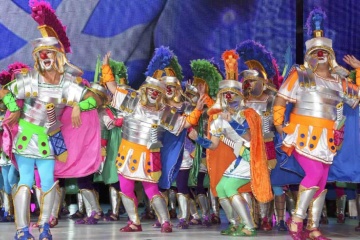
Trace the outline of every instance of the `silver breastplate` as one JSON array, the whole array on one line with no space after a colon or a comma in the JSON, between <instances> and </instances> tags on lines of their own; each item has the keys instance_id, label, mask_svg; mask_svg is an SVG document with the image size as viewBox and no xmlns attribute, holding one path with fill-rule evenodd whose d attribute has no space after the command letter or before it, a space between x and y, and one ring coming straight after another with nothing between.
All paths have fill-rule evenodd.
<instances>
[{"instance_id":1,"label":"silver breastplate","mask_svg":"<svg viewBox=\"0 0 360 240\"><path fill-rule=\"evenodd\" d=\"M160 122L160 117L163 111L153 111L148 109L144 107L139 103L134 110L133 114L128 115L124 117L124 123L122 127L123 134L122 137L127 140L134 143L147 146L149 142L160 142L162 138L164 130L159 124Z\"/></svg>"},{"instance_id":2,"label":"silver breastplate","mask_svg":"<svg viewBox=\"0 0 360 240\"><path fill-rule=\"evenodd\" d=\"M55 109L56 119L60 119L59 118L63 112L65 105L61 103L61 99L57 98L53 98L44 96L41 98L28 98L24 100L23 115L23 119L29 122L39 126L48 127L48 125L47 125L49 121L48 116L46 105L49 103L54 103L55 107Z\"/></svg>"}]
</instances>

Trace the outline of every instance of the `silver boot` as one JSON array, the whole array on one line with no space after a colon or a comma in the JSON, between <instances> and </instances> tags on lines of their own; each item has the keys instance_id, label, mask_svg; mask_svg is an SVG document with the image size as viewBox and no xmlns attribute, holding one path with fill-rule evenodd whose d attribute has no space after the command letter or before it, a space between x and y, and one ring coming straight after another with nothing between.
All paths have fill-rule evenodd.
<instances>
[{"instance_id":1,"label":"silver boot","mask_svg":"<svg viewBox=\"0 0 360 240\"><path fill-rule=\"evenodd\" d=\"M315 194L319 189L319 187L313 187L309 188L305 188L301 190L299 190L296 207L294 213L295 216L301 218L301 219L305 219L306 217L306 213L311 201L312 201L313 197Z\"/></svg>"},{"instance_id":2,"label":"silver boot","mask_svg":"<svg viewBox=\"0 0 360 240\"><path fill-rule=\"evenodd\" d=\"M273 201L269 201L271 202L263 203L259 203L260 216L261 220L260 229L265 231L269 231L272 230L272 226L271 221L273 219L270 219L271 204L273 204Z\"/></svg>"},{"instance_id":3,"label":"silver boot","mask_svg":"<svg viewBox=\"0 0 360 240\"><path fill-rule=\"evenodd\" d=\"M238 222L234 216L234 212L229 198L219 198L219 202L221 206L224 211L227 218L230 223L228 227L220 232L222 236L223 235L230 235L237 230L238 226Z\"/></svg>"},{"instance_id":4,"label":"silver boot","mask_svg":"<svg viewBox=\"0 0 360 240\"><path fill-rule=\"evenodd\" d=\"M61 205L61 193L60 188L57 184L55 191L55 194L54 201L51 213L50 226L53 227L57 225L58 223L59 213Z\"/></svg>"},{"instance_id":5,"label":"silver boot","mask_svg":"<svg viewBox=\"0 0 360 240\"><path fill-rule=\"evenodd\" d=\"M342 196L337 198L336 201L336 209L337 219L337 223L345 223L345 213L346 201L347 197L346 195L342 195Z\"/></svg>"},{"instance_id":6,"label":"silver boot","mask_svg":"<svg viewBox=\"0 0 360 240\"><path fill-rule=\"evenodd\" d=\"M198 194L197 198L202 214L202 224L206 226L211 226L210 216L210 208L209 204L208 199L205 194Z\"/></svg>"},{"instance_id":7,"label":"silver boot","mask_svg":"<svg viewBox=\"0 0 360 240\"><path fill-rule=\"evenodd\" d=\"M188 222L189 217L190 213L189 206L189 194L177 193L177 199L179 206L179 215L178 213L179 222L177 226L177 227L182 229L186 229L189 227Z\"/></svg>"},{"instance_id":8,"label":"silver boot","mask_svg":"<svg viewBox=\"0 0 360 240\"><path fill-rule=\"evenodd\" d=\"M58 186L58 182L55 182L51 188L47 192L43 192L41 193L40 208L40 215L38 223L40 227L41 226L48 223L50 219L52 210L53 208L56 192L57 186Z\"/></svg>"},{"instance_id":9,"label":"silver boot","mask_svg":"<svg viewBox=\"0 0 360 240\"><path fill-rule=\"evenodd\" d=\"M94 190L86 189L81 189L80 191L82 195L86 211L87 217L80 219L76 221L76 224L89 224L89 225L97 223L100 218L101 220L102 215L102 211L99 204L98 199Z\"/></svg>"},{"instance_id":10,"label":"silver boot","mask_svg":"<svg viewBox=\"0 0 360 240\"><path fill-rule=\"evenodd\" d=\"M190 221L190 225L200 225L201 223L201 218L199 214L197 209L196 202L195 203L194 199L189 198L189 205L190 215L192 218Z\"/></svg>"},{"instance_id":11,"label":"silver boot","mask_svg":"<svg viewBox=\"0 0 360 240\"><path fill-rule=\"evenodd\" d=\"M124 194L120 192L121 199L123 203L125 209L128 215L130 221L135 224L138 225L140 225L140 219L138 215L138 210L136 205L134 199L130 198Z\"/></svg>"},{"instance_id":12,"label":"silver boot","mask_svg":"<svg viewBox=\"0 0 360 240\"><path fill-rule=\"evenodd\" d=\"M105 217L105 220L108 221L115 221L119 220L119 212L121 200L120 193L114 187L110 186L109 189L110 199L111 209L111 213L107 214L108 216Z\"/></svg>"},{"instance_id":13,"label":"silver boot","mask_svg":"<svg viewBox=\"0 0 360 240\"><path fill-rule=\"evenodd\" d=\"M16 191L14 195L14 208L15 222L17 231L14 239L23 239L24 237L28 239L34 239L29 230L30 218L30 206L31 192L29 187L25 185L20 185Z\"/></svg>"},{"instance_id":14,"label":"silver boot","mask_svg":"<svg viewBox=\"0 0 360 240\"><path fill-rule=\"evenodd\" d=\"M170 208L169 212L170 216L171 219L176 218L177 214L176 213L176 208L177 194L175 190L171 189L169 189L169 204Z\"/></svg>"},{"instance_id":15,"label":"silver boot","mask_svg":"<svg viewBox=\"0 0 360 240\"><path fill-rule=\"evenodd\" d=\"M247 202L241 195L237 194L231 197L231 205L233 208L241 218L242 219L242 223L244 224L246 229L251 230L251 231L255 229L255 224L253 219L251 215L251 210Z\"/></svg>"},{"instance_id":16,"label":"silver boot","mask_svg":"<svg viewBox=\"0 0 360 240\"><path fill-rule=\"evenodd\" d=\"M208 193L210 200L210 204L213 212L211 216L211 223L214 224L219 224L221 223L220 216L220 210L219 205L220 207L219 198L213 195L211 190L209 190Z\"/></svg>"},{"instance_id":17,"label":"silver boot","mask_svg":"<svg viewBox=\"0 0 360 240\"><path fill-rule=\"evenodd\" d=\"M3 192L3 199L4 211L4 216L2 220L4 222L13 222L14 220L14 212L13 199L11 194L7 194L6 192Z\"/></svg>"},{"instance_id":18,"label":"silver boot","mask_svg":"<svg viewBox=\"0 0 360 240\"><path fill-rule=\"evenodd\" d=\"M161 232L172 232L172 227L170 222L170 218L167 206L164 198L160 195L154 195L150 202L161 224Z\"/></svg>"}]
</instances>

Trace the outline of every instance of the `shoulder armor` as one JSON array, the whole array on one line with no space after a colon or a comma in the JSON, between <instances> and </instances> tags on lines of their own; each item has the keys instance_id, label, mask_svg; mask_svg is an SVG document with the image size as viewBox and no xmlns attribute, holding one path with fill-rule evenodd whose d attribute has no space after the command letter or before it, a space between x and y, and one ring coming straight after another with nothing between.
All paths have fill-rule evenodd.
<instances>
[{"instance_id":1,"label":"shoulder armor","mask_svg":"<svg viewBox=\"0 0 360 240\"><path fill-rule=\"evenodd\" d=\"M125 97L120 106L120 110L123 112L132 113L139 102L140 100L140 96L138 92L130 88L127 88L129 89L125 89L128 91Z\"/></svg>"},{"instance_id":2,"label":"shoulder armor","mask_svg":"<svg viewBox=\"0 0 360 240\"><path fill-rule=\"evenodd\" d=\"M38 73L35 69L30 71L21 71L15 75L15 81L9 85L9 88L16 97L16 98L21 99L29 98L33 97L37 97L38 93Z\"/></svg>"},{"instance_id":3,"label":"shoulder armor","mask_svg":"<svg viewBox=\"0 0 360 240\"><path fill-rule=\"evenodd\" d=\"M76 103L80 102L87 89L83 83L82 82L82 78L80 77L76 77L68 73L65 73L63 77L63 92L62 96L63 98L63 102L67 104L65 105L71 106L75 103Z\"/></svg>"},{"instance_id":4,"label":"shoulder armor","mask_svg":"<svg viewBox=\"0 0 360 240\"><path fill-rule=\"evenodd\" d=\"M299 86L302 88L314 88L316 87L315 78L313 73L309 68L305 68L302 64L301 66L297 65L296 68L298 75Z\"/></svg>"},{"instance_id":5,"label":"shoulder armor","mask_svg":"<svg viewBox=\"0 0 360 240\"><path fill-rule=\"evenodd\" d=\"M161 117L160 124L166 129L172 131L174 127L176 122L182 115L176 108L169 105L166 105L162 115Z\"/></svg>"}]
</instances>

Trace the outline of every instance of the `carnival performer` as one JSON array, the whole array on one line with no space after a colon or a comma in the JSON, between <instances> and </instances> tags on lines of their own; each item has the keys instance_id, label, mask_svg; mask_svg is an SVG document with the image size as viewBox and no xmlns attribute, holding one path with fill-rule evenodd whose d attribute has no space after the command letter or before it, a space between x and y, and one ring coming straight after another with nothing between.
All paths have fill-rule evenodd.
<instances>
[{"instance_id":1,"label":"carnival performer","mask_svg":"<svg viewBox=\"0 0 360 240\"><path fill-rule=\"evenodd\" d=\"M5 114L10 115L6 111L6 107L2 101L0 104L0 143L1 144L0 149L1 153L0 158L0 164L4 187L3 195L4 213L2 217L2 222L14 222L14 211L12 195L16 189L18 180L18 174L16 168L12 163L10 158L13 157L6 154L12 151L9 151L12 145L8 140L7 136L10 134L10 129L8 129L12 127L7 125L5 119ZM26 65L20 62L16 62L9 65L7 70L2 71L0 74L0 85L4 86L11 82L14 77L16 73L21 71L21 69L31 69Z\"/></svg>"},{"instance_id":2,"label":"carnival performer","mask_svg":"<svg viewBox=\"0 0 360 240\"><path fill-rule=\"evenodd\" d=\"M196 108L190 115L186 117L179 114L169 106L164 104L165 90L166 92L165 84L160 80L163 74L164 66L159 64L153 76L148 76L145 81L141 86L138 92L127 90L117 87L108 62L111 53L107 53L104 58L102 71L103 79L113 96L112 106L120 110L125 113L123 127L123 136L116 161L116 165L118 169L122 201L130 219L127 225L119 230L123 232L127 232L142 231L140 222L137 211L137 201L134 191L134 187L135 181L141 181L146 194L150 200L151 204L155 211L161 224L161 232L172 232L172 227L169 220L169 215L166 203L159 191L157 183L161 175L160 147L162 146L160 139L165 129L177 135L184 129L197 124L204 102L201 97Z\"/></svg>"},{"instance_id":3,"label":"carnival performer","mask_svg":"<svg viewBox=\"0 0 360 240\"><path fill-rule=\"evenodd\" d=\"M176 179L176 185L178 189L177 197L179 208L179 212L178 216L179 220L177 227L183 229L187 229L189 224L192 225L197 225L202 224L206 226L211 226L210 209L204 185L204 179L207 172L205 153L202 146L194 144L187 136L185 139L184 153L179 173ZM216 65L207 60L193 60L190 65L194 76L192 82L187 84L185 94L188 103L194 108L199 98L203 93L199 93L203 90L206 95L206 106L211 107L214 102L211 96L216 96L219 81L223 79ZM201 116L199 123L196 127L201 135L202 137L206 133L207 125L207 119L205 111ZM202 217L200 217L197 211L196 203L193 198L197 200L202 213ZM195 197L189 189L189 184L193 187L195 187ZM189 223L189 212L192 218ZM204 86L204 89L198 88Z\"/></svg>"},{"instance_id":4,"label":"carnival performer","mask_svg":"<svg viewBox=\"0 0 360 240\"><path fill-rule=\"evenodd\" d=\"M357 86L349 82L344 77L349 73L337 64L332 46L332 40L324 37L322 27L325 14L321 9L317 8L311 12L307 21L307 27L309 31L313 30L314 37L305 43L306 49L305 62L303 66L294 66L289 75L281 87L275 100L274 107L274 123L278 132L287 134L283 141L283 148L288 154L292 153L305 172L305 176L300 184L295 213L287 222L290 234L293 239L327 239L319 230L319 222L327 191L325 187L327 181L330 166L337 151L337 147L341 145L344 125L343 106L344 102L353 107L357 106L359 94ZM283 127L286 106L286 102L292 103L293 107L290 114L289 123ZM303 220L308 215L307 226L303 234Z\"/></svg>"},{"instance_id":5,"label":"carnival performer","mask_svg":"<svg viewBox=\"0 0 360 240\"><path fill-rule=\"evenodd\" d=\"M94 182L102 182L109 186L110 206L112 207L104 217L104 221L115 221L119 220L119 214L121 201L120 192L120 187L118 179L117 169L114 167L120 144L122 135L121 128L123 121L122 113L109 105L108 103L102 112L103 120L106 130L102 130L102 145L104 146L105 154L105 160L102 169L94 175ZM115 78L115 81L120 88L129 89L128 80L127 69L123 62L119 62L110 58L109 63ZM94 79L98 79L97 72L100 76L100 83L102 83L101 70L101 61L98 59L95 75Z\"/></svg>"},{"instance_id":6,"label":"carnival performer","mask_svg":"<svg viewBox=\"0 0 360 240\"><path fill-rule=\"evenodd\" d=\"M189 113L194 109L185 101L181 84L183 79L182 68L178 61L177 56L167 47L161 46L155 50L154 56L152 59L147 72L144 74L147 76L152 76L157 69L158 65L157 61L163 61L162 64L165 74L161 79L165 84L166 94L165 103L173 108L178 114L185 115ZM185 128L179 135L175 135L168 131L164 132L162 141L163 145L160 151L162 168L162 173L158 183L160 191L167 201L172 206L176 205L176 197L174 200L174 194L170 195L170 190L171 186L178 174L183 156L185 139L187 132ZM169 212L170 217L176 217L176 210L172 207ZM155 223L154 226L159 226L159 223Z\"/></svg>"},{"instance_id":7,"label":"carnival performer","mask_svg":"<svg viewBox=\"0 0 360 240\"><path fill-rule=\"evenodd\" d=\"M222 58L225 62L226 74L227 79L220 82L219 89L216 102L208 112L210 116L210 128L211 140L199 136L194 129L190 132L189 137L205 148L215 150L221 141L234 148L234 154L233 161L228 165L216 187L216 192L219 198L220 203L230 223L229 228L221 232L220 234L236 236L256 236L255 225L252 218L248 204L244 198L239 194L238 189L247 184L251 181L254 196L261 202L267 202L273 199L271 190L269 174L266 157L261 128L261 118L252 108L245 108L242 104L243 97L242 92L242 84L237 80L238 72L237 61L239 57L234 50L223 52ZM226 62L230 55L236 60L236 63L227 68ZM211 166L220 166L224 162L222 158L218 158L216 163ZM234 218L234 211L242 220L242 224L239 224L238 220Z\"/></svg>"},{"instance_id":8,"label":"carnival performer","mask_svg":"<svg viewBox=\"0 0 360 240\"><path fill-rule=\"evenodd\" d=\"M72 162L76 160L76 166L83 167L85 162L79 161L78 153L67 152L66 147L70 148L65 136L65 131L78 127L86 121L80 117L80 112L95 109L97 105L97 97L82 86L81 70L68 62L65 54L70 51L70 45L63 27L49 4L41 1L30 1L32 16L40 25L39 29L43 37L36 39L32 42L34 48L32 53L35 61L34 70L22 72L16 75L13 81L0 91L0 97L11 113L6 122L11 126L19 121L19 128L14 140L13 150L20 175L18 186L14 198L16 233L14 239L34 239L29 230L30 212L30 189L33 183L34 173L34 168L36 164L41 180L41 195L39 228L40 234L39 239L51 240L52 236L49 227L49 220L56 190L57 182L54 183L54 169L60 174L66 175L66 169L73 168ZM89 152L93 155L86 160L91 166L80 169L72 169L72 173L77 171L80 176L98 165L96 161L97 152L95 148ZM97 142L98 133L91 134L91 128L98 129L95 125L87 129L92 142ZM16 99L22 99L24 103L23 111L16 103ZM65 162L55 165L55 158ZM67 130L64 117L68 117L67 121L69 126ZM65 106L74 107L70 111L66 111ZM60 117L64 125L60 132ZM83 147L76 146L83 155ZM83 136L79 134L76 138Z\"/></svg>"},{"instance_id":9,"label":"carnival performer","mask_svg":"<svg viewBox=\"0 0 360 240\"><path fill-rule=\"evenodd\" d=\"M277 225L279 231L288 231L284 220L285 212L285 195L283 188L285 185L299 183L301 179L299 175L288 170L284 166L284 162L289 161L288 157L280 148L276 149L277 143L282 141L281 137L275 130L273 123L273 104L277 90L283 79L279 72L277 64L271 53L261 44L252 40L246 40L238 45L236 50L239 55L241 60L248 66L249 70L243 72L242 81L246 106L253 109L261 116L263 135L268 163L269 170L271 170L271 180L274 196ZM272 229L273 202L259 203L260 216L261 218L259 228L263 230L268 231Z\"/></svg>"},{"instance_id":10,"label":"carnival performer","mask_svg":"<svg viewBox=\"0 0 360 240\"><path fill-rule=\"evenodd\" d=\"M346 117L347 115L344 136L345 137L344 141L343 146L335 158L335 162L332 166L330 169L330 178L332 175L336 175L338 181L355 182L359 182L359 174L351 170L355 169L359 169L358 164L358 159L359 153L356 151L354 151L354 144L357 146L360 142L359 135L357 129L359 129L359 109L350 109L345 106L344 110ZM356 84L360 83L360 62L355 56L351 55L345 55L343 60L355 70L350 71L349 78ZM355 231L360 231L360 184L357 184L356 195L355 202L356 200L356 206L359 223L355 228ZM343 159L348 163L349 168L345 171L339 171L342 161L336 162ZM341 179L339 176L340 174L343 175ZM353 179L355 175L357 178ZM351 172L351 174L347 173Z\"/></svg>"}]
</instances>

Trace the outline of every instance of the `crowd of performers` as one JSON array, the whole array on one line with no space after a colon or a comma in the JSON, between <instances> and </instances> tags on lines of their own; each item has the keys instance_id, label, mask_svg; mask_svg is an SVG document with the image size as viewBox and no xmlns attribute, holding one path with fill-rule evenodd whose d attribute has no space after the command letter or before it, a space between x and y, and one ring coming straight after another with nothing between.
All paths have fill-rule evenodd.
<instances>
[{"instance_id":1,"label":"crowd of performers","mask_svg":"<svg viewBox=\"0 0 360 240\"><path fill-rule=\"evenodd\" d=\"M3 180L2 200L4 208L3 221L15 221L16 227L15 239L35 239L30 231L30 203L32 187L38 200L40 215L34 226L39 227L40 239L53 239L49 228L56 227L64 197L64 179L75 178L77 182L79 210L71 216L79 224L95 224L100 220L117 221L121 201L129 220L120 232L142 232L141 219L138 211L139 183L148 198L148 216L154 213L154 227L159 227L164 233L172 232L173 228L186 229L191 225L209 225L220 223L219 204L225 213L229 225L220 234L234 236L255 236L258 229L271 230L274 207L278 231L288 231L293 239L328 239L318 230L324 206L328 178L340 181L345 173L348 182L359 180L346 173L346 167L354 168L353 161L336 154L339 149L349 147L353 142L346 141L346 126L353 124L350 117L355 110L346 107L344 103L356 109L359 103L360 63L354 56L346 55L343 60L355 69L352 73L337 64L331 40L323 36L322 26L323 12L318 8L310 14L309 28L313 29L313 37L306 42L306 54L303 65L294 65L283 78L271 53L260 43L250 40L239 43L235 49L225 51L221 56L225 70L225 75L213 60L195 59L190 62L193 78L182 88L183 74L176 56L168 47L157 47L147 69L145 81L138 89L131 88L128 84L125 64L110 59L110 52L105 55L101 65L99 59L92 85L81 77L82 71L67 60L66 53L70 52L70 44L64 29L47 2L35 1L31 4L33 18L38 22L42 37L33 41L33 56L35 63L33 69L17 61L0 74L2 88L0 95L2 101L1 148L1 169ZM93 182L101 182L109 187L111 211L103 214ZM345 197L340 195L338 221L343 222ZM285 201L292 217L285 219ZM240 60L248 69L239 72ZM171 222L170 217L178 217L178 223ZM357 205L360 212L360 199L358 194ZM330 172L333 161L337 168Z\"/></svg>"}]
</instances>

